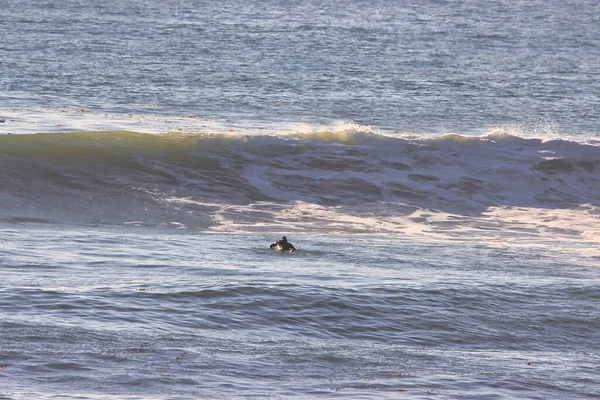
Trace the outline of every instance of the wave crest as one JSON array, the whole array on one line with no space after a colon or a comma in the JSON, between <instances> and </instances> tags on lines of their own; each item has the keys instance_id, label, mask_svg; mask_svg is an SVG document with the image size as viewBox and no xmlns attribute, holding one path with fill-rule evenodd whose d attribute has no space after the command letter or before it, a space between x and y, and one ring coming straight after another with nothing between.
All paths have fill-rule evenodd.
<instances>
[{"instance_id":1,"label":"wave crest","mask_svg":"<svg viewBox=\"0 0 600 400\"><path fill-rule=\"evenodd\" d=\"M294 222L327 220L328 225L344 226L351 230L359 226L378 230L399 216L405 217L420 209L466 217L482 216L494 208L511 207L570 209L600 205L600 146L563 140L544 141L519 137L499 131L479 138L450 135L434 138L382 135L359 125L336 130L262 135L206 134L199 135L171 134L160 135L131 132L90 132L0 136L2 207L0 216L4 221L49 220L82 223L134 223L205 228L226 226L233 221L254 226L270 226L281 219L280 211L294 216ZM303 212L291 212L299 204L313 204L317 208L303 207ZM328 213L334 213L342 224L325 218ZM340 218L342 208L349 217Z\"/></svg>"}]
</instances>

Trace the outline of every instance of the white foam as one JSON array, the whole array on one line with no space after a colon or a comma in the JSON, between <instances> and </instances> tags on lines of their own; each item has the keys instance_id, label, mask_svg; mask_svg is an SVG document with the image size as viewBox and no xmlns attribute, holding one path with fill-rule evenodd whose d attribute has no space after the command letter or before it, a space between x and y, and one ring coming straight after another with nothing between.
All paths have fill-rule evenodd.
<instances>
[{"instance_id":1,"label":"white foam","mask_svg":"<svg viewBox=\"0 0 600 400\"><path fill-rule=\"evenodd\" d=\"M207 133L216 134L240 133L247 135L263 135L301 133L334 132L375 132L372 128L352 122L334 122L330 124L321 124L306 122L294 122L260 123L249 121L232 122L192 115L182 116L166 116L144 112L136 113L122 113L106 112L82 106L42 107L0 107L0 118L4 119L4 123L0 123L0 134L28 134L58 132L122 131L131 131L156 134L166 133L201 134Z\"/></svg>"},{"instance_id":2,"label":"white foam","mask_svg":"<svg viewBox=\"0 0 600 400\"><path fill-rule=\"evenodd\" d=\"M446 242L478 244L494 247L538 247L573 252L585 257L600 257L600 249L597 245L597 240L600 235L600 207L586 205L574 210L513 207L493 207L481 215L463 216L436 210L418 209L412 213L382 214L376 210L370 215L362 213L355 208L321 206L316 204L297 201L290 204L272 203L257 203L246 206L227 206L211 204L215 209L215 224L211 229L218 232L260 232L335 233L376 234L430 242Z\"/></svg>"},{"instance_id":3,"label":"white foam","mask_svg":"<svg viewBox=\"0 0 600 400\"><path fill-rule=\"evenodd\" d=\"M102 131L133 131L143 133L164 133L171 132L194 133L225 131L232 129L227 124L208 119L193 116L167 117L156 115L107 113L90 109L67 106L56 108L52 107L42 108L0 108L0 115L6 121L0 125L0 133L29 134L53 132Z\"/></svg>"}]
</instances>

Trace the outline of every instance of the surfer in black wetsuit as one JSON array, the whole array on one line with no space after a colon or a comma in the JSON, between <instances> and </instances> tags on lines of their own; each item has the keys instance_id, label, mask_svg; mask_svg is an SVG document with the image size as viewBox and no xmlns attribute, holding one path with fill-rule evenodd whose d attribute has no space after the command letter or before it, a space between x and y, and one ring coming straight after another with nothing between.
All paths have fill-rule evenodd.
<instances>
[{"instance_id":1,"label":"surfer in black wetsuit","mask_svg":"<svg viewBox=\"0 0 600 400\"><path fill-rule=\"evenodd\" d=\"M296 250L294 246L289 242L288 242L286 237L284 235L280 240L270 245L270 249L275 249L281 252L285 252L294 253Z\"/></svg>"}]
</instances>

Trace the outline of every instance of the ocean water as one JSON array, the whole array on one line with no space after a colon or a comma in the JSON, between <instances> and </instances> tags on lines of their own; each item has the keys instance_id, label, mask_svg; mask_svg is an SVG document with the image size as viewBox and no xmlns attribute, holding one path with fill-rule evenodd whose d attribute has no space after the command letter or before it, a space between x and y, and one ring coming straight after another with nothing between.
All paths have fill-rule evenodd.
<instances>
[{"instance_id":1,"label":"ocean water","mask_svg":"<svg viewBox=\"0 0 600 400\"><path fill-rule=\"evenodd\" d=\"M216 398L571 399L600 398L600 117L600 3L591 1L474 2L428 1L189 1L4 1L0 28L0 399L183 399ZM294 255L270 251L268 245L284 235L298 248Z\"/></svg>"}]
</instances>

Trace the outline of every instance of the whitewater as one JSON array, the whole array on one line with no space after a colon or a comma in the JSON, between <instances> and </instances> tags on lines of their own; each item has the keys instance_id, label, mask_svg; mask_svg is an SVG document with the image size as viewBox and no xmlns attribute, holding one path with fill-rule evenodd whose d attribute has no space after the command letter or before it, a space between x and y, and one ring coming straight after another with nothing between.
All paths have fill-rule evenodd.
<instances>
[{"instance_id":1,"label":"whitewater","mask_svg":"<svg viewBox=\"0 0 600 400\"><path fill-rule=\"evenodd\" d=\"M3 194L2 220L62 223L156 226L174 225L183 228L230 232L262 231L368 233L391 233L432 238L468 238L472 235L511 242L511 233L522 232L542 242L560 240L574 243L595 255L594 242L598 236L600 147L597 140L580 141L522 138L500 129L476 138L452 134L436 137L419 137L408 134L383 134L358 125L343 124L333 128L315 128L311 131L274 133L228 131L214 134L175 131L159 134L120 131L68 132L5 135L1 138Z\"/></svg>"},{"instance_id":2,"label":"whitewater","mask_svg":"<svg viewBox=\"0 0 600 400\"><path fill-rule=\"evenodd\" d=\"M0 26L0 399L232 399L600 399L600 249L600 116L594 111L600 99L598 1L464 2L224 0L220 2L107 0L102 2L6 1ZM296 254L283 254L268 248L283 235L297 248Z\"/></svg>"}]
</instances>

